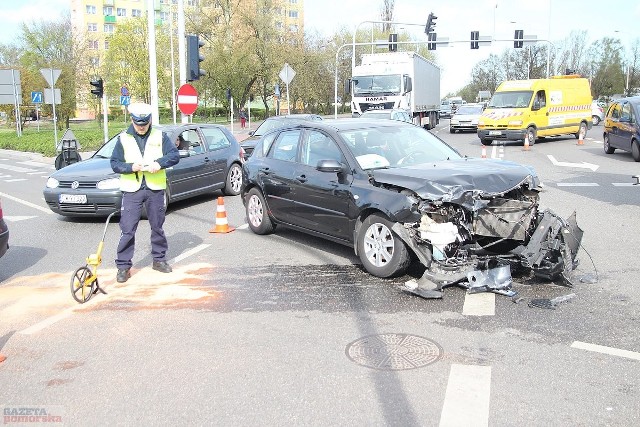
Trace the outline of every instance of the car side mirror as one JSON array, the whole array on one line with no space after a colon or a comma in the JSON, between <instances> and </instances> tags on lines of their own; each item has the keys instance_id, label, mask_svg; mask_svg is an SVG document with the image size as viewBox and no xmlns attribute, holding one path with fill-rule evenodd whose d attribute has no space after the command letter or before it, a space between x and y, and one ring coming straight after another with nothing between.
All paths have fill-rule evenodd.
<instances>
[{"instance_id":1,"label":"car side mirror","mask_svg":"<svg viewBox=\"0 0 640 427\"><path fill-rule=\"evenodd\" d=\"M338 173L342 172L344 170L343 165L339 162L333 159L327 159L325 160L319 160L316 166L316 169L321 172Z\"/></svg>"}]
</instances>

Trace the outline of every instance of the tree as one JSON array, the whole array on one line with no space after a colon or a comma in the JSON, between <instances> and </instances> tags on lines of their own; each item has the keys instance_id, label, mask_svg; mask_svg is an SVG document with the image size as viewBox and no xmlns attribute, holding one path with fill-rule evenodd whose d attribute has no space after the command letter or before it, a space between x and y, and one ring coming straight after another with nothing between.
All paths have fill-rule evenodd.
<instances>
[{"instance_id":1,"label":"tree","mask_svg":"<svg viewBox=\"0 0 640 427\"><path fill-rule=\"evenodd\" d=\"M395 0L383 0L383 3L381 7L380 14L381 21L393 21L395 2ZM382 25L382 30L384 33L388 33L392 32L392 25L394 25L390 23L386 23Z\"/></svg>"}]
</instances>

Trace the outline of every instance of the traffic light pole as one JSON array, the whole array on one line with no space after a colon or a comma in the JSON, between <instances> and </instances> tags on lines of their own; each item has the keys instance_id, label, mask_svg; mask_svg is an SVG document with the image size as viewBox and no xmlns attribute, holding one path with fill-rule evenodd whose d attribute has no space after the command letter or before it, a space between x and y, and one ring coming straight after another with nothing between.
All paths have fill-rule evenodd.
<instances>
[{"instance_id":1,"label":"traffic light pole","mask_svg":"<svg viewBox=\"0 0 640 427\"><path fill-rule=\"evenodd\" d=\"M103 124L104 142L106 143L108 140L108 124L107 103L107 99L106 95L103 95L102 100L103 120Z\"/></svg>"}]
</instances>

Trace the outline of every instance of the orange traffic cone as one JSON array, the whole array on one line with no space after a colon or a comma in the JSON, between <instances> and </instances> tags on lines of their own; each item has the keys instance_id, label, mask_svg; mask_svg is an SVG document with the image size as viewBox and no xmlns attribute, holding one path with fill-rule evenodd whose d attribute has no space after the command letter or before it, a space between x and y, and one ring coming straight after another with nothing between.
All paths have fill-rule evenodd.
<instances>
[{"instance_id":1,"label":"orange traffic cone","mask_svg":"<svg viewBox=\"0 0 640 427\"><path fill-rule=\"evenodd\" d=\"M585 135L582 128L581 127L579 134L577 145L584 145L584 137Z\"/></svg>"},{"instance_id":2,"label":"orange traffic cone","mask_svg":"<svg viewBox=\"0 0 640 427\"><path fill-rule=\"evenodd\" d=\"M528 131L526 134L525 132L524 142L524 146L523 150L525 151L529 151L530 147L529 142L529 136Z\"/></svg>"},{"instance_id":3,"label":"orange traffic cone","mask_svg":"<svg viewBox=\"0 0 640 427\"><path fill-rule=\"evenodd\" d=\"M483 144L482 149L481 156L482 158L486 158L487 156L486 148Z\"/></svg>"},{"instance_id":4,"label":"orange traffic cone","mask_svg":"<svg viewBox=\"0 0 640 427\"><path fill-rule=\"evenodd\" d=\"M215 226L208 231L211 233L228 233L235 230L235 228L228 225L226 210L225 210L223 197L218 197L217 202L217 206L216 219Z\"/></svg>"}]
</instances>

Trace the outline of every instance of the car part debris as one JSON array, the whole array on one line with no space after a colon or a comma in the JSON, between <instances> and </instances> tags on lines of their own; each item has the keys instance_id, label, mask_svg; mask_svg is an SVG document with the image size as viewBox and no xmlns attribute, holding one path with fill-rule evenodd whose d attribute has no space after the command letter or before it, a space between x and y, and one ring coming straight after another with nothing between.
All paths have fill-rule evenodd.
<instances>
[{"instance_id":1,"label":"car part debris","mask_svg":"<svg viewBox=\"0 0 640 427\"><path fill-rule=\"evenodd\" d=\"M559 304L563 302L568 301L576 296L575 292L567 295L561 296L551 299L534 299L530 301L528 305L533 308L554 309Z\"/></svg>"}]
</instances>

